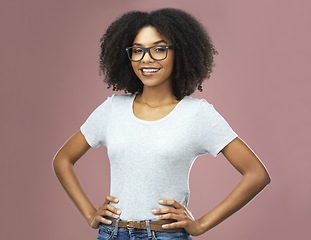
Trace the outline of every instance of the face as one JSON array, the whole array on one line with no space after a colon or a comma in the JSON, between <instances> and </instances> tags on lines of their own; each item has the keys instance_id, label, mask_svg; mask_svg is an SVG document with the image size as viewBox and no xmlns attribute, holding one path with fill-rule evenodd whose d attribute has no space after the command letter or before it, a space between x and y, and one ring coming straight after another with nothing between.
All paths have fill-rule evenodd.
<instances>
[{"instance_id":1,"label":"face","mask_svg":"<svg viewBox=\"0 0 311 240\"><path fill-rule=\"evenodd\" d=\"M137 62L131 61L132 66L135 73L139 79L143 82L144 86L151 86L149 87L165 84L171 85L173 68L174 62L174 49L169 49L167 54L167 58L163 60L153 60L146 51L143 59ZM164 36L159 33L154 27L149 26L141 29L138 33L133 42L133 46L145 47L149 47L159 45L172 45L172 43Z\"/></svg>"}]
</instances>

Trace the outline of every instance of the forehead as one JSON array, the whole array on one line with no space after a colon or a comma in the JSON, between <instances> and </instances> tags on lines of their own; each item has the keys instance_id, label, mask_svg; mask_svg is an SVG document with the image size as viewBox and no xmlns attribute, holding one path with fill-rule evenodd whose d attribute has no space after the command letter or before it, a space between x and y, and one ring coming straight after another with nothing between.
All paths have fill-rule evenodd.
<instances>
[{"instance_id":1,"label":"forehead","mask_svg":"<svg viewBox=\"0 0 311 240\"><path fill-rule=\"evenodd\" d=\"M163 40L168 44L172 44L171 43L168 39L168 38L158 32L157 29L151 26L147 26L140 29L133 42L134 43L145 45L151 45L156 42ZM163 41L161 44L165 44Z\"/></svg>"}]
</instances>

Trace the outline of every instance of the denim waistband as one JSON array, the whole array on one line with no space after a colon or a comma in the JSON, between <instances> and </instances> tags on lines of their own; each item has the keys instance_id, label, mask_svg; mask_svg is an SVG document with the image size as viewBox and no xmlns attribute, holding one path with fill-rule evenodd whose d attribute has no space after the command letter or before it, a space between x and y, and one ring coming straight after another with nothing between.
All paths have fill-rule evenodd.
<instances>
[{"instance_id":1,"label":"denim waistband","mask_svg":"<svg viewBox=\"0 0 311 240\"><path fill-rule=\"evenodd\" d=\"M100 224L99 228L107 228L111 230L109 231L114 231L114 236L117 237L118 231L128 231L130 230L128 228L120 227L118 226L120 221L126 221L128 220L123 220L119 218L118 219L107 216L106 216L103 218L114 220L116 221L116 225L114 226L107 224ZM148 237L148 238L152 238L152 235L150 227L150 222L153 221L158 221L156 220L140 220L146 222L146 230L144 229L131 229L130 231L138 231L136 230L143 231L141 230L147 231Z\"/></svg>"}]
</instances>

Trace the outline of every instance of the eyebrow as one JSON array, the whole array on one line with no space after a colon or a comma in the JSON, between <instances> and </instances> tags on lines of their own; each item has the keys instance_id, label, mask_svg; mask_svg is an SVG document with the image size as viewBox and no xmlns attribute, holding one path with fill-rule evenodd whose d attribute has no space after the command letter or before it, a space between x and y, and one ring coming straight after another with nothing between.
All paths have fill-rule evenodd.
<instances>
[{"instance_id":1,"label":"eyebrow","mask_svg":"<svg viewBox=\"0 0 311 240\"><path fill-rule=\"evenodd\" d=\"M167 44L168 43L164 40L161 40L156 42L152 43L155 44L163 43ZM133 45L142 46L142 44L138 43L133 43Z\"/></svg>"}]
</instances>

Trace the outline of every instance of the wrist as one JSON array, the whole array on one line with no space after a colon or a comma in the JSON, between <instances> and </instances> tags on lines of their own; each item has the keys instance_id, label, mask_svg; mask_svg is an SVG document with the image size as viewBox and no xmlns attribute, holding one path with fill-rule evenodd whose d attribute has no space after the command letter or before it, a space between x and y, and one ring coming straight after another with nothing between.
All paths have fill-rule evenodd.
<instances>
[{"instance_id":1,"label":"wrist","mask_svg":"<svg viewBox=\"0 0 311 240\"><path fill-rule=\"evenodd\" d=\"M198 236L201 235L206 232L205 228L204 227L203 221L200 219L198 219L196 220L197 224L197 232L196 230L197 234L194 236Z\"/></svg>"},{"instance_id":2,"label":"wrist","mask_svg":"<svg viewBox=\"0 0 311 240\"><path fill-rule=\"evenodd\" d=\"M199 234L197 235L201 235L203 234L212 228L209 223L208 223L206 218L201 218L197 220L198 222L198 232Z\"/></svg>"},{"instance_id":3,"label":"wrist","mask_svg":"<svg viewBox=\"0 0 311 240\"><path fill-rule=\"evenodd\" d=\"M194 236L198 236L204 233L205 232L201 221L199 220L201 219L194 219L191 224L187 227L185 227L185 229L190 235Z\"/></svg>"},{"instance_id":4,"label":"wrist","mask_svg":"<svg viewBox=\"0 0 311 240\"><path fill-rule=\"evenodd\" d=\"M86 216L85 217L89 225L92 226L92 222L93 223L96 211L97 210L94 211L90 213Z\"/></svg>"}]
</instances>

